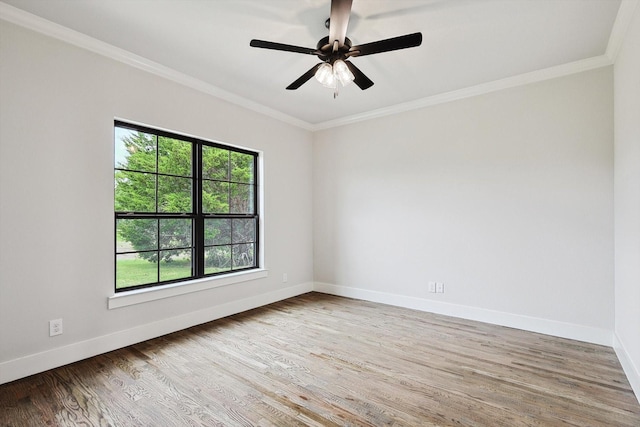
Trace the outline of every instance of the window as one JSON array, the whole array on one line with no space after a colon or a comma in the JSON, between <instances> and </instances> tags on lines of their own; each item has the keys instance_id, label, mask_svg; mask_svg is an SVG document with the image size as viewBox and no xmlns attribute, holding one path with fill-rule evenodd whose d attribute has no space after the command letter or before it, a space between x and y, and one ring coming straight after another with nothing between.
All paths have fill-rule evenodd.
<instances>
[{"instance_id":1,"label":"window","mask_svg":"<svg viewBox=\"0 0 640 427\"><path fill-rule=\"evenodd\" d=\"M258 257L257 166L258 154L250 151L123 122L115 121L115 288L116 292L129 290L258 268Z\"/></svg>"}]
</instances>

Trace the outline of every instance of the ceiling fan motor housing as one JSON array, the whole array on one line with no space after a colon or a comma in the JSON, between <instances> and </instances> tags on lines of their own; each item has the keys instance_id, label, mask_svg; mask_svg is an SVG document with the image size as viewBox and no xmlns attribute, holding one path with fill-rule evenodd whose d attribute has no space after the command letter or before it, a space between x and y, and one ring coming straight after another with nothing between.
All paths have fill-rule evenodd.
<instances>
[{"instance_id":1,"label":"ceiling fan motor housing","mask_svg":"<svg viewBox=\"0 0 640 427\"><path fill-rule=\"evenodd\" d=\"M351 40L347 37L345 37L343 46L339 47L337 52L334 53L333 50L332 43L329 43L329 36L326 36L318 41L317 45L317 49L320 53L316 56L323 61L328 62L332 64L335 60L340 59L345 59L348 53L352 46Z\"/></svg>"}]
</instances>

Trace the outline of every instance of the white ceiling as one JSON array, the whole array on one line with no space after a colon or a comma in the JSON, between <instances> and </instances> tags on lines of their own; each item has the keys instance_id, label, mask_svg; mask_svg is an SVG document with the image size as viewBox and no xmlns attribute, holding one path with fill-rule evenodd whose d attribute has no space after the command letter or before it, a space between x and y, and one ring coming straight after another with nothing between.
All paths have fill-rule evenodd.
<instances>
[{"instance_id":1,"label":"white ceiling","mask_svg":"<svg viewBox=\"0 0 640 427\"><path fill-rule=\"evenodd\" d=\"M363 92L354 84L343 89L335 100L331 91L312 79L294 92L284 88L319 61L316 56L251 48L248 41L254 38L314 48L317 41L329 33L324 24L329 14L331 0L4 0L5 3L177 71L176 75L197 79L205 87L222 90L231 99L272 113L291 122L316 127L377 111L520 75L605 55L621 0L354 0L347 35L355 45L415 32L423 32L423 43L420 47L351 59L376 85Z\"/></svg>"}]
</instances>

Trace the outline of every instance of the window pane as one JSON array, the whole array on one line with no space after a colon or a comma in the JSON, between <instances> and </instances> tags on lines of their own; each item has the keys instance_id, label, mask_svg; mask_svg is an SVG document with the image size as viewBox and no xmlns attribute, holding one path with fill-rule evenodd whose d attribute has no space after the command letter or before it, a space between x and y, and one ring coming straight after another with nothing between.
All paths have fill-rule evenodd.
<instances>
[{"instance_id":1,"label":"window pane","mask_svg":"<svg viewBox=\"0 0 640 427\"><path fill-rule=\"evenodd\" d=\"M253 186L251 185L230 183L230 213L241 213L252 214L254 213L253 200Z\"/></svg>"},{"instance_id":2,"label":"window pane","mask_svg":"<svg viewBox=\"0 0 640 427\"><path fill-rule=\"evenodd\" d=\"M168 251L160 251L161 260L160 263L160 281L167 281L191 277L192 273L191 250L170 250Z\"/></svg>"},{"instance_id":3,"label":"window pane","mask_svg":"<svg viewBox=\"0 0 640 427\"><path fill-rule=\"evenodd\" d=\"M202 207L204 213L229 213L229 183L225 182L207 181L203 181L202 186Z\"/></svg>"},{"instance_id":4,"label":"window pane","mask_svg":"<svg viewBox=\"0 0 640 427\"><path fill-rule=\"evenodd\" d=\"M157 252L149 253L127 254L117 255L116 262L116 289L121 289L129 287L153 283L158 281L157 263L143 258L141 256L152 257L151 254L157 258Z\"/></svg>"},{"instance_id":5,"label":"window pane","mask_svg":"<svg viewBox=\"0 0 640 427\"><path fill-rule=\"evenodd\" d=\"M231 246L218 246L205 249L205 274L212 274L231 270Z\"/></svg>"},{"instance_id":6,"label":"window pane","mask_svg":"<svg viewBox=\"0 0 640 427\"><path fill-rule=\"evenodd\" d=\"M192 193L191 186L192 180L189 178L182 178L166 176L158 176L158 211L170 213L185 213L192 212Z\"/></svg>"},{"instance_id":7,"label":"window pane","mask_svg":"<svg viewBox=\"0 0 640 427\"><path fill-rule=\"evenodd\" d=\"M192 143L185 141L164 137L158 137L158 172L164 174L178 175L188 177L192 176Z\"/></svg>"},{"instance_id":8,"label":"window pane","mask_svg":"<svg viewBox=\"0 0 640 427\"><path fill-rule=\"evenodd\" d=\"M243 268L250 267L254 265L254 244L241 244L239 245L233 245L233 269Z\"/></svg>"},{"instance_id":9,"label":"window pane","mask_svg":"<svg viewBox=\"0 0 640 427\"><path fill-rule=\"evenodd\" d=\"M207 246L214 245L225 245L231 243L231 219L219 219L205 219L205 240L204 244Z\"/></svg>"},{"instance_id":10,"label":"window pane","mask_svg":"<svg viewBox=\"0 0 640 427\"><path fill-rule=\"evenodd\" d=\"M147 172L156 172L156 140L154 135L144 133L128 129L115 127L115 167L124 169Z\"/></svg>"},{"instance_id":11,"label":"window pane","mask_svg":"<svg viewBox=\"0 0 640 427\"><path fill-rule=\"evenodd\" d=\"M144 173L115 170L115 210L121 212L156 212L155 187L155 175Z\"/></svg>"},{"instance_id":12,"label":"window pane","mask_svg":"<svg viewBox=\"0 0 640 427\"><path fill-rule=\"evenodd\" d=\"M202 175L204 179L228 181L229 177L229 152L230 151L214 147L203 145L202 148Z\"/></svg>"},{"instance_id":13,"label":"window pane","mask_svg":"<svg viewBox=\"0 0 640 427\"><path fill-rule=\"evenodd\" d=\"M166 249L192 247L192 219L160 219L160 249Z\"/></svg>"},{"instance_id":14,"label":"window pane","mask_svg":"<svg viewBox=\"0 0 640 427\"><path fill-rule=\"evenodd\" d=\"M158 249L158 221L155 219L118 219L116 227L116 252L142 251Z\"/></svg>"},{"instance_id":15,"label":"window pane","mask_svg":"<svg viewBox=\"0 0 640 427\"><path fill-rule=\"evenodd\" d=\"M231 152L231 181L235 182L246 183L248 184L253 182L254 166L254 156L236 152Z\"/></svg>"},{"instance_id":16,"label":"window pane","mask_svg":"<svg viewBox=\"0 0 640 427\"><path fill-rule=\"evenodd\" d=\"M248 243L255 242L255 219L252 218L248 219L233 219L233 243Z\"/></svg>"}]
</instances>

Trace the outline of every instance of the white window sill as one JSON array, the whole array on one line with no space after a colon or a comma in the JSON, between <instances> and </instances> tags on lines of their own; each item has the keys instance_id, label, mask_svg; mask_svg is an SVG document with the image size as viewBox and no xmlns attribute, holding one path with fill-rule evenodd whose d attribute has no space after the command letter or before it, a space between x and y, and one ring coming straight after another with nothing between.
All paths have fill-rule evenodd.
<instances>
[{"instance_id":1,"label":"white window sill","mask_svg":"<svg viewBox=\"0 0 640 427\"><path fill-rule=\"evenodd\" d=\"M199 279L186 282L177 283L154 287L116 293L112 296L108 298L108 309L113 309L181 295L214 288L231 285L237 283L268 277L268 270L263 269L259 269L218 276Z\"/></svg>"}]
</instances>

